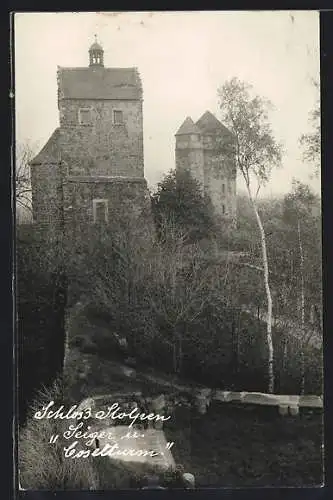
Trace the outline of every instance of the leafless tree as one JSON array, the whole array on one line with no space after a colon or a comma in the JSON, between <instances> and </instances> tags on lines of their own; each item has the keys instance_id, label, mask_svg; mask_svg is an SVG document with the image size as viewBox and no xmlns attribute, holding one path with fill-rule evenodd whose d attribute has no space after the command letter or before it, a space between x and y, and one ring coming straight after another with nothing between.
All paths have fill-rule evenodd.
<instances>
[{"instance_id":1,"label":"leafless tree","mask_svg":"<svg viewBox=\"0 0 333 500\"><path fill-rule=\"evenodd\" d=\"M29 162L33 159L34 153L33 149L29 143L22 143L17 145L16 149L15 160L15 188L16 206L18 210L22 210L27 211L32 215L31 196L31 188L30 167Z\"/></svg>"},{"instance_id":2,"label":"leafless tree","mask_svg":"<svg viewBox=\"0 0 333 500\"><path fill-rule=\"evenodd\" d=\"M267 329L269 392L274 393L274 354L272 336L272 298L269 279L269 270L265 230L258 209L257 199L260 189L269 179L272 168L280 166L282 154L282 147L275 141L268 118L268 112L271 106L270 102L258 96L252 97L252 86L233 78L221 87L218 91L221 112L223 121L233 134L234 142L232 152L235 156L236 165L243 177L260 233L260 239L262 255L264 282L267 302ZM231 152L229 146L227 150Z\"/></svg>"},{"instance_id":3,"label":"leafless tree","mask_svg":"<svg viewBox=\"0 0 333 500\"><path fill-rule=\"evenodd\" d=\"M306 224L309 224L309 216L312 212L312 209L316 202L316 198L307 185L295 180L293 182L293 189L291 193L285 197L285 215L292 224L297 227L297 238L299 257L299 265L300 285L299 290L300 302L301 346L300 352L301 360L301 394L304 394L305 386L305 366L304 351L306 346L312 339L307 333L305 318L306 303L305 300L305 283L306 273L303 238Z\"/></svg>"},{"instance_id":4,"label":"leafless tree","mask_svg":"<svg viewBox=\"0 0 333 500\"><path fill-rule=\"evenodd\" d=\"M311 128L311 132L302 135L300 139L300 143L303 151L303 159L314 166L314 174L317 178L320 174L321 156L321 134L320 111L320 99L319 94L320 86L318 82L314 82L314 85L318 92L318 96L316 104L314 108L310 111L309 116L309 121Z\"/></svg>"}]
</instances>

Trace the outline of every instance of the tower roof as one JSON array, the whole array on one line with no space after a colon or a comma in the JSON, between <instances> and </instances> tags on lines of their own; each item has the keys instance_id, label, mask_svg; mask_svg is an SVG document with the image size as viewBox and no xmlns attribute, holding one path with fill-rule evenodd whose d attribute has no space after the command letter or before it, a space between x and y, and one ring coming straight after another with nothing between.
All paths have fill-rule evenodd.
<instances>
[{"instance_id":1,"label":"tower roof","mask_svg":"<svg viewBox=\"0 0 333 500\"><path fill-rule=\"evenodd\" d=\"M89 52L94 51L103 51L103 50L102 46L98 43L97 38L97 34L94 35L95 40L93 44L91 46L89 50Z\"/></svg>"},{"instance_id":2,"label":"tower roof","mask_svg":"<svg viewBox=\"0 0 333 500\"><path fill-rule=\"evenodd\" d=\"M188 116L180 127L175 135L181 135L196 134L200 134L201 132L194 122L193 122L192 118Z\"/></svg>"},{"instance_id":3,"label":"tower roof","mask_svg":"<svg viewBox=\"0 0 333 500\"><path fill-rule=\"evenodd\" d=\"M223 134L232 136L232 134L210 111L206 111L196 123L197 127L200 129L201 133L206 134L214 133L218 132Z\"/></svg>"},{"instance_id":4,"label":"tower roof","mask_svg":"<svg viewBox=\"0 0 333 500\"><path fill-rule=\"evenodd\" d=\"M103 51L103 49L102 47L98 42L94 42L89 49L89 52L94 51Z\"/></svg>"},{"instance_id":5,"label":"tower roof","mask_svg":"<svg viewBox=\"0 0 333 500\"><path fill-rule=\"evenodd\" d=\"M140 99L142 96L142 86L140 77L136 68L109 68L99 67L97 71L92 68L64 68L58 67L58 77L59 97L66 99L113 99L117 100Z\"/></svg>"},{"instance_id":6,"label":"tower roof","mask_svg":"<svg viewBox=\"0 0 333 500\"><path fill-rule=\"evenodd\" d=\"M44 164L58 164L61 158L60 155L60 146L59 142L60 136L60 130L58 127L53 133L47 142L38 154L34 158L30 163L31 165Z\"/></svg>"}]
</instances>

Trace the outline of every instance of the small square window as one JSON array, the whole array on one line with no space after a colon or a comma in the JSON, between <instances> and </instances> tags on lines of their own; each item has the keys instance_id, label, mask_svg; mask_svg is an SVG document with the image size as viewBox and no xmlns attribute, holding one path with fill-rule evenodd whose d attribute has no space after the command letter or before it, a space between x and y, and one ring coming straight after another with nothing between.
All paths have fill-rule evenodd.
<instances>
[{"instance_id":1,"label":"small square window","mask_svg":"<svg viewBox=\"0 0 333 500\"><path fill-rule=\"evenodd\" d=\"M104 224L108 222L108 200L102 199L94 199L93 202L93 220L95 224Z\"/></svg>"},{"instance_id":2,"label":"small square window","mask_svg":"<svg viewBox=\"0 0 333 500\"><path fill-rule=\"evenodd\" d=\"M115 125L119 125L123 124L123 114L122 110L114 110L113 113L113 121Z\"/></svg>"},{"instance_id":3,"label":"small square window","mask_svg":"<svg viewBox=\"0 0 333 500\"><path fill-rule=\"evenodd\" d=\"M88 108L82 108L80 109L79 110L79 123L82 125L90 125L92 121L91 116L91 110Z\"/></svg>"}]
</instances>

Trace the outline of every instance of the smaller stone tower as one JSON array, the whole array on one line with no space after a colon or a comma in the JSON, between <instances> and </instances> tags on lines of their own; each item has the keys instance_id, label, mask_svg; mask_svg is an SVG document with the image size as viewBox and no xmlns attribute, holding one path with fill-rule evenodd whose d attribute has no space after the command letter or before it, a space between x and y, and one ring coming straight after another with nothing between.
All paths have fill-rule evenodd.
<instances>
[{"instance_id":1,"label":"smaller stone tower","mask_svg":"<svg viewBox=\"0 0 333 500\"><path fill-rule=\"evenodd\" d=\"M236 168L234 158L222 153L224 145L231 145L233 141L233 135L211 112L207 111L195 124L191 117L187 117L175 135L176 139L176 147L175 151L176 167L178 171L185 170L189 170L194 178L201 184L203 194L209 195L217 216L221 217L225 220L234 223L236 219Z\"/></svg>"},{"instance_id":2,"label":"smaller stone tower","mask_svg":"<svg viewBox=\"0 0 333 500\"><path fill-rule=\"evenodd\" d=\"M189 170L195 180L197 180L202 188L202 192L204 193L204 154L201 137L201 132L190 117L187 117L175 135L176 139L176 150L175 154L176 160L176 169L179 171Z\"/></svg>"}]
</instances>

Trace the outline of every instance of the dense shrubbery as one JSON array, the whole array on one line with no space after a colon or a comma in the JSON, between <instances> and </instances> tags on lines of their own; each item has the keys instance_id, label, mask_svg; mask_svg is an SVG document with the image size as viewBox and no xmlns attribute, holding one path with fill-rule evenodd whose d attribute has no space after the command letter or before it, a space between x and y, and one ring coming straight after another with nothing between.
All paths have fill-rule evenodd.
<instances>
[{"instance_id":1,"label":"dense shrubbery","mask_svg":"<svg viewBox=\"0 0 333 500\"><path fill-rule=\"evenodd\" d=\"M89 251L86 257L90 265L89 273L85 272L86 287L90 292L87 298L90 303L90 311L86 311L89 323L81 326L70 341L73 347L80 338L82 352L95 353L102 357L124 360L126 356L134 356L139 366L151 366L158 370L179 375L209 385L242 390L267 390L265 324L241 308L245 303L251 311L256 304L265 309L259 273L236 262L228 262L203 253L198 246L186 246L181 238L170 236L164 243L156 242L151 247L134 245L118 236L111 239L104 239L100 244L106 251L100 254L100 260L96 260L96 251L93 266ZM274 329L274 339L276 360L277 391L298 393L300 380L299 363L300 347L283 325ZM308 345L305 391L320 393L321 352ZM128 350L124 355L114 341L113 333L128 339Z\"/></svg>"},{"instance_id":2,"label":"dense shrubbery","mask_svg":"<svg viewBox=\"0 0 333 500\"><path fill-rule=\"evenodd\" d=\"M28 402L34 397L35 391L43 385L49 385L61 370L62 366L64 350L64 319L66 296L66 285L63 273L56 268L51 251L46 248L44 243L34 231L32 226L19 226L17 236L17 331L18 361L19 410L20 422L24 422Z\"/></svg>"},{"instance_id":3,"label":"dense shrubbery","mask_svg":"<svg viewBox=\"0 0 333 500\"><path fill-rule=\"evenodd\" d=\"M70 346L83 352L120 360L129 355L135 357L139 366L147 366L209 385L245 390L267 390L265 323L260 317L266 306L260 267L260 248L251 209L246 199L239 196L238 228L221 234L220 240L207 238L208 234L200 233L205 219L198 217L198 232L192 242L183 228L195 227L196 217L186 221L181 202L179 217L166 217L167 211L177 212L174 178L170 176L155 198L155 214L160 222L163 214L163 239L137 237L137 230L126 219L121 229L114 228L109 236L91 227L84 239L76 239L75 258L66 262L72 305L77 299L91 304L88 323L79 325L78 331L71 332ZM273 298L273 313L280 315L273 331L275 358L276 392L298 393L300 389L301 355L304 351L305 369L305 392L320 393L322 377L322 353L310 343L306 346L294 337L289 322L299 323L299 261L293 219L286 221L283 199L259 204L267 236ZM18 240L19 321L22 373L20 385L22 402L31 397L33 387L51 382L59 366L59 359L53 366L54 352L62 361L63 337L63 310L56 311L55 306L63 304L63 299L54 293L63 289L55 271L57 259L50 267L51 255L41 246ZM320 215L303 214L304 220L303 246L306 258L306 301L320 307L321 297L320 254ZM115 340L115 334L128 340L128 350L125 355ZM228 256L227 249L242 251L243 257L234 259ZM321 335L319 321L311 326L313 334ZM25 374L35 366L35 378L29 380ZM201 205L199 212L207 214Z\"/></svg>"},{"instance_id":4,"label":"dense shrubbery","mask_svg":"<svg viewBox=\"0 0 333 500\"><path fill-rule=\"evenodd\" d=\"M203 238L211 238L216 236L218 226L214 216L213 208L209 199L202 196L199 183L192 177L189 171L179 171L172 170L158 185L156 190L151 196L153 215L158 235L161 241L168 239L171 227L188 242L196 242Z\"/></svg>"},{"instance_id":5,"label":"dense shrubbery","mask_svg":"<svg viewBox=\"0 0 333 500\"><path fill-rule=\"evenodd\" d=\"M123 361L129 357L135 358L138 378L128 382L128 389L153 391L151 386L146 387L140 372L150 368L156 373L179 377L195 384L234 390L267 391L267 366L266 326L262 314L265 310L265 300L260 269L260 253L255 226L243 198L237 228L213 240L204 235L198 240L186 237L181 224L175 226L174 219L163 219L163 238L138 238L135 229L128 223L106 235L92 227L84 238L76 240L75 258L66 260L67 278L70 282L71 308L79 300L80 313L69 317L69 344L71 360L61 386L45 393L32 405L26 424L20 431L19 460L22 487L41 489L102 489L140 487L144 475L152 470L125 467L118 462L100 459L70 460L64 458L61 443L49 444L50 436L64 432L62 420L34 420L31 415L35 409L51 399L70 405L92 393L110 392L123 389L124 378L109 370L108 360ZM49 385L61 368L64 350L64 305L63 258L60 252L54 252L31 232L28 237L18 238L18 306L20 410L23 418L25 406L42 384ZM293 222L284 219L283 203L262 204L260 208L267 233L274 307L278 314L278 320L273 328L275 383L275 392L299 394L302 383L302 362L305 366L305 393L322 393L322 350L294 335L292 324L298 325L300 316L299 303L299 262ZM306 259L306 302L320 304L320 226L318 218L307 216L302 240ZM210 461L214 437L203 459L203 443L176 458L196 464L192 471L199 474L204 462ZM184 431L176 426L168 438L188 447L197 442L203 429L191 430L195 434L186 442ZM248 469L256 477L262 466L260 460L252 467L252 453L243 476L246 485ZM313 335L321 335L320 321L312 324L308 313L305 320ZM207 467L207 478L202 477L203 485L220 480L218 474L212 479ZM178 478L165 476L165 484L176 485ZM242 257L233 258L226 250L242 251ZM220 456L216 451L216 464L208 462L220 472ZM120 338L127 338L126 349L119 342ZM234 433L233 416L228 424ZM290 459L279 449L283 461ZM318 456L314 478L318 477ZM308 442L305 438L303 445L305 452ZM230 469L229 482L234 477ZM299 483L305 480L300 473ZM215 409L210 418L216 418ZM259 438L258 447L264 446Z\"/></svg>"}]
</instances>

